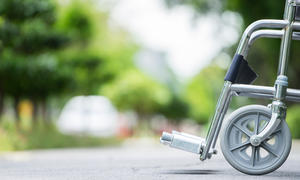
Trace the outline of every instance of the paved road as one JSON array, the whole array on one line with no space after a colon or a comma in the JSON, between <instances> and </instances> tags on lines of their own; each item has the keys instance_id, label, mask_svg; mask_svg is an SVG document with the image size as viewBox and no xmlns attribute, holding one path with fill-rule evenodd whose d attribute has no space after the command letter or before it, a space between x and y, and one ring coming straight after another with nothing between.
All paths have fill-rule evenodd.
<instances>
[{"instance_id":1,"label":"paved road","mask_svg":"<svg viewBox=\"0 0 300 180\"><path fill-rule=\"evenodd\" d=\"M278 170L270 174L263 176L250 176L240 173L232 168L224 159L221 153L210 160L204 162L200 162L197 155L192 154L173 149L154 143L150 140L140 140L138 141L128 141L122 147L116 148L70 149L58 150L32 151L9 153L0 155L0 180L13 179L13 180L24 179L91 179L101 179L105 180L122 179L136 180L157 179L173 179L177 180L188 179L211 179L209 180L220 179L224 180L241 179L300 179L300 142L294 142L292 151L290 156L284 165Z\"/></svg>"}]
</instances>

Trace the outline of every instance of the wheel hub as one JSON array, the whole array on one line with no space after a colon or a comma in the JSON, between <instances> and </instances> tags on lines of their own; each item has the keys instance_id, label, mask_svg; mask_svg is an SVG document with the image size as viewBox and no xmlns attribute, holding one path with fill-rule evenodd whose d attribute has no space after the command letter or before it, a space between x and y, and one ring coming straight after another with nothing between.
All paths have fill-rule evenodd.
<instances>
[{"instance_id":1,"label":"wheel hub","mask_svg":"<svg viewBox=\"0 0 300 180\"><path fill-rule=\"evenodd\" d=\"M260 141L257 137L258 136L254 135L250 137L250 141L251 145L255 146L259 146L261 142Z\"/></svg>"}]
</instances>

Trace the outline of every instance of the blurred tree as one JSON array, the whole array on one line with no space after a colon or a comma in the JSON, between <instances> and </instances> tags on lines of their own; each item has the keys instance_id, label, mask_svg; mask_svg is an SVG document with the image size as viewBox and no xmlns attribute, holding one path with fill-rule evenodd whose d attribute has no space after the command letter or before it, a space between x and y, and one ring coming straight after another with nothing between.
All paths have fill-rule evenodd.
<instances>
[{"instance_id":1,"label":"blurred tree","mask_svg":"<svg viewBox=\"0 0 300 180\"><path fill-rule=\"evenodd\" d=\"M183 97L175 94L170 91L171 95L170 101L167 104L160 108L159 113L160 113L166 117L168 119L176 123L180 122L183 119L189 117L189 107L187 103Z\"/></svg>"},{"instance_id":2,"label":"blurred tree","mask_svg":"<svg viewBox=\"0 0 300 180\"><path fill-rule=\"evenodd\" d=\"M160 109L168 104L170 100L170 94L166 87L153 80L145 75L136 69L132 69L122 73L114 82L105 86L101 90L101 94L105 95L110 98L113 103L119 110L123 111L134 110L137 114L140 121L145 121L151 115L158 113Z\"/></svg>"},{"instance_id":3,"label":"blurred tree","mask_svg":"<svg viewBox=\"0 0 300 180\"><path fill-rule=\"evenodd\" d=\"M69 3L61 5L58 14L58 20L56 26L59 31L68 35L72 42L70 46L62 52L59 55L66 67L69 67L73 74L75 85L72 90L73 93L86 95L93 94L98 94L99 88L102 84L108 83L114 79L119 73L133 66L132 59L138 47L130 38L129 34L116 27L114 29L109 25L108 18L108 13L100 11L94 7L92 1L74 0Z\"/></svg>"},{"instance_id":4,"label":"blurred tree","mask_svg":"<svg viewBox=\"0 0 300 180\"><path fill-rule=\"evenodd\" d=\"M37 116L37 112L38 102L42 106L43 118L46 119L46 109L45 105L47 97L51 95L56 95L64 91L71 80L69 74L65 73L64 69L59 67L58 63L54 57L48 54L40 55L36 57L32 56L27 58L22 56L13 55L6 52L3 55L3 59L1 63L0 70L0 81L3 86L3 90L9 95L13 96L15 100L15 108L17 108L18 102L23 97L29 98L32 100L34 107L34 121L36 121ZM16 116L18 117L17 109L16 111Z\"/></svg>"},{"instance_id":5,"label":"blurred tree","mask_svg":"<svg viewBox=\"0 0 300 180\"><path fill-rule=\"evenodd\" d=\"M198 122L198 123L203 124L207 123L212 115L213 115L218 96L220 92L223 81L224 80L220 77L224 77L225 73L224 69L220 68L217 64L213 63L205 68L188 83L186 89L185 98L189 106L190 111L189 112L190 116Z\"/></svg>"},{"instance_id":6,"label":"blurred tree","mask_svg":"<svg viewBox=\"0 0 300 180\"><path fill-rule=\"evenodd\" d=\"M54 26L55 20L55 6L52 1L48 0L1 0L0 15L0 47L1 55L0 70L1 78L0 83L1 105L3 101L4 94L11 96L14 100L16 119L19 120L18 109L17 109L20 98L30 98L35 106L34 111L34 115L36 115L38 102L45 104L46 99L51 94L59 93L67 85L66 76L62 76L63 73L59 72L59 68L56 68L58 62L52 54L63 47L68 41L67 37L61 33L55 30ZM41 108L45 111L45 105Z\"/></svg>"},{"instance_id":7,"label":"blurred tree","mask_svg":"<svg viewBox=\"0 0 300 180\"><path fill-rule=\"evenodd\" d=\"M18 103L21 98L30 98L34 106L34 119L36 119L37 107L41 107L44 115L47 98L62 94L70 96L79 94L81 95L98 94L100 86L113 80L121 72L133 66L132 59L138 47L130 38L127 33L116 27L112 27L108 20L108 13L101 11L95 7L93 1L75 0L54 3L54 0L1 0L0 15L0 48L1 52L0 73L0 111L4 94L14 98L14 104L17 119L19 119L17 111Z\"/></svg>"}]
</instances>

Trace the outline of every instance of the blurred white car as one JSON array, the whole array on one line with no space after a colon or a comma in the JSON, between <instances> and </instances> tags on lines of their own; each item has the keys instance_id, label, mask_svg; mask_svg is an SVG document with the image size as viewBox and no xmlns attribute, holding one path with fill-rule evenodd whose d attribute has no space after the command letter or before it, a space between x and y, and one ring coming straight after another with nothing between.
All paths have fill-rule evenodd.
<instances>
[{"instance_id":1,"label":"blurred white car","mask_svg":"<svg viewBox=\"0 0 300 180\"><path fill-rule=\"evenodd\" d=\"M57 122L57 125L60 131L66 134L82 134L96 136L112 136L117 134L118 126L118 112L107 98L102 96L76 96L67 102L62 111Z\"/></svg>"}]
</instances>

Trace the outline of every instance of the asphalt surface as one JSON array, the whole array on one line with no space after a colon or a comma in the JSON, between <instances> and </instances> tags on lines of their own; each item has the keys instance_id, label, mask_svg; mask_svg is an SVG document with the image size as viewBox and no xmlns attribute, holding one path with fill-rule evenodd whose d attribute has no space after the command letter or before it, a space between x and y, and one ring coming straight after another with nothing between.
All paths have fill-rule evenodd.
<instances>
[{"instance_id":1,"label":"asphalt surface","mask_svg":"<svg viewBox=\"0 0 300 180\"><path fill-rule=\"evenodd\" d=\"M221 153L204 162L199 161L197 155L166 147L148 139L142 139L138 140L130 140L120 147L79 149L64 149L32 151L28 151L0 154L0 180L37 179L70 179L74 180L79 179L101 179L105 180L116 179L144 180L149 179L174 179L178 180L187 179L211 179L209 180L220 179L224 180L241 179L300 179L300 141L294 141L292 151L288 159L282 167L276 171L270 174L262 176L253 176L245 175L235 170L226 162Z\"/></svg>"}]
</instances>

